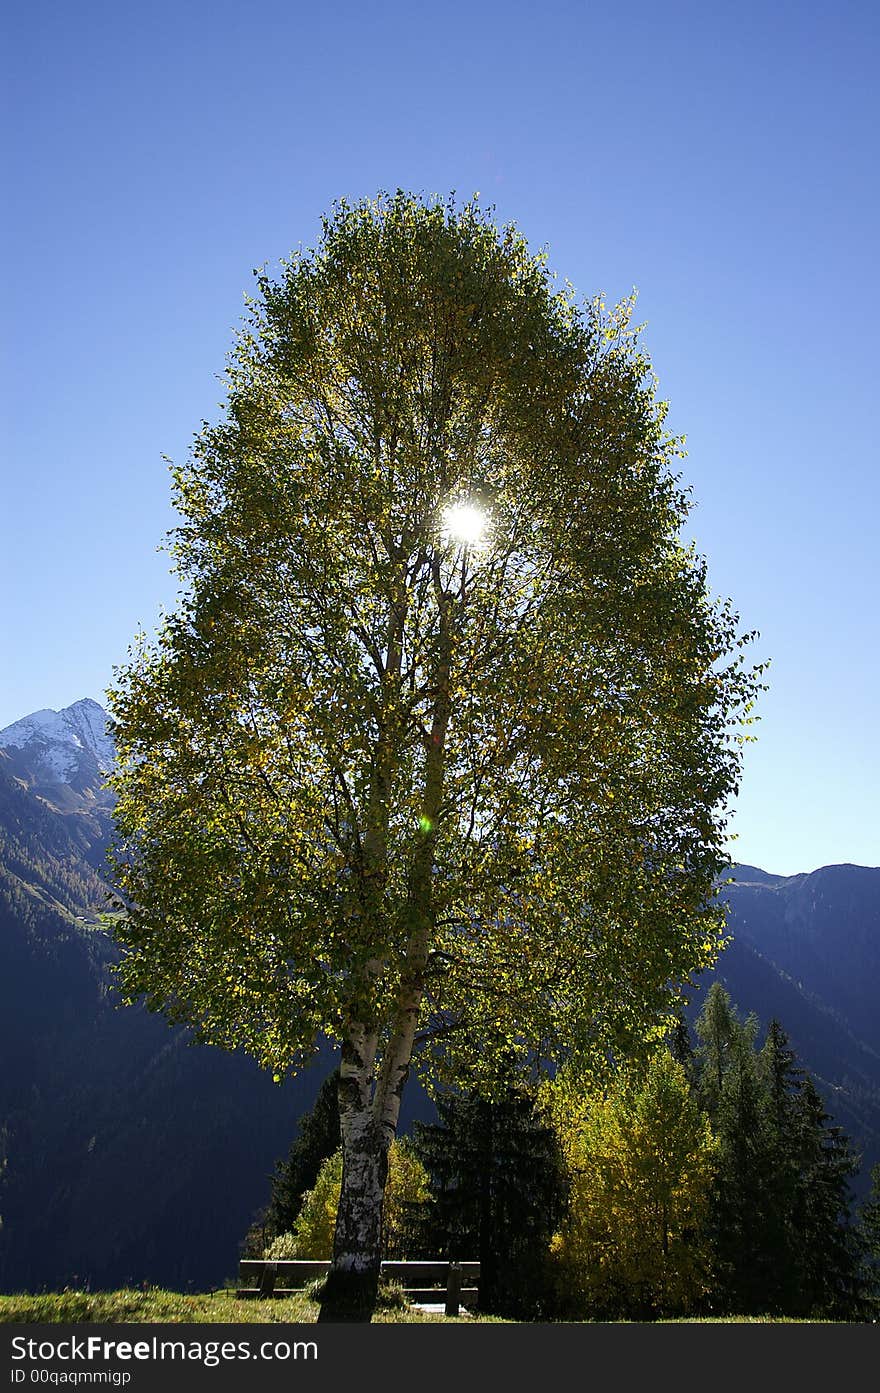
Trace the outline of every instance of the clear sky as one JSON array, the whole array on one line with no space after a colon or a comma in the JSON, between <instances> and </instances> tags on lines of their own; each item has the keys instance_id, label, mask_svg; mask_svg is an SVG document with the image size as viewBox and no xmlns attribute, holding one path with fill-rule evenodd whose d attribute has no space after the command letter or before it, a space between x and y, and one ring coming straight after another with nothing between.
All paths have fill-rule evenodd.
<instances>
[{"instance_id":1,"label":"clear sky","mask_svg":"<svg viewBox=\"0 0 880 1393\"><path fill-rule=\"evenodd\" d=\"M181 461L200 422L217 416L221 373L255 268L316 240L320 216L336 198L396 189L480 197L518 227L582 296L639 294L638 313L674 430L689 437L683 472L697 503L689 529L709 561L710 582L761 635L753 652L773 663L733 822L736 858L785 875L836 862L880 865L877 558L880 509L876 372L880 8L875 0L696 0L692 3L448 0L442 5L346 0L323 6L292 0L31 1L6 9L2 339L3 477L0 486L0 727L33 710L102 695L138 626L150 629L175 592L159 542L173 520L165 455Z\"/></svg>"}]
</instances>

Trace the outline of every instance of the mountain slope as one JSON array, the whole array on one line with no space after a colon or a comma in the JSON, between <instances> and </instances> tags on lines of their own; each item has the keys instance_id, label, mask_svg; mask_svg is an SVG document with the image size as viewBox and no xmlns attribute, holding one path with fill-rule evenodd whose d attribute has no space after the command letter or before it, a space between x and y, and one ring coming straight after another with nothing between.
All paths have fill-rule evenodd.
<instances>
[{"instance_id":1,"label":"mountain slope","mask_svg":"<svg viewBox=\"0 0 880 1393\"><path fill-rule=\"evenodd\" d=\"M60 711L42 710L23 718L0 731L0 746L6 757L10 774L51 804L65 809L94 803L104 807L112 804L112 797L103 785L103 775L111 770L115 762L115 750L106 712L92 699L83 699Z\"/></svg>"},{"instance_id":2,"label":"mountain slope","mask_svg":"<svg viewBox=\"0 0 880 1393\"><path fill-rule=\"evenodd\" d=\"M880 1163L880 891L880 868L833 866L794 877L774 876L752 867L738 866L733 871L734 882L722 892L729 905L728 928L731 939L712 973L703 974L688 1013L692 1020L699 1011L705 989L717 976L742 1012L755 1012L764 1030L774 1016L780 1021L800 1059L811 1072L835 1121L843 1126L863 1160L855 1190L865 1193L872 1165Z\"/></svg>"},{"instance_id":3,"label":"mountain slope","mask_svg":"<svg viewBox=\"0 0 880 1393\"><path fill-rule=\"evenodd\" d=\"M734 937L743 936L804 989L837 1013L866 1045L880 1053L880 868L831 864L812 873L773 879L773 884L757 879L751 868L737 867L727 896L730 907L729 928Z\"/></svg>"},{"instance_id":4,"label":"mountain slope","mask_svg":"<svg viewBox=\"0 0 880 1393\"><path fill-rule=\"evenodd\" d=\"M112 821L96 787L98 762L74 751L79 787L66 791L46 778L32 746L17 746L15 759L0 748L0 1178L0 1289L13 1290L87 1279L95 1287L133 1280L203 1286L222 1281L236 1269L238 1241L268 1194L268 1176L293 1137L297 1119L311 1103L332 1061L325 1056L301 1078L278 1088L251 1060L188 1044L188 1035L141 1009L118 1007L112 977L113 947L98 922L107 894L100 872ZM50 772L65 767L56 748Z\"/></svg>"}]
</instances>

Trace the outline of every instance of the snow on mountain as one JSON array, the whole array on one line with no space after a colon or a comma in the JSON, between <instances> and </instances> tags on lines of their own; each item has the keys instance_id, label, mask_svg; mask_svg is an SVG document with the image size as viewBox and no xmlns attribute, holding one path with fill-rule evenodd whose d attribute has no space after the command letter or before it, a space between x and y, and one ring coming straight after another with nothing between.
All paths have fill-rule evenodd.
<instances>
[{"instance_id":1,"label":"snow on mountain","mask_svg":"<svg viewBox=\"0 0 880 1393\"><path fill-rule=\"evenodd\" d=\"M114 767L116 755L114 743L107 731L108 717L103 708L96 702L90 699L84 699L75 703L60 714L65 718L69 726L84 747L92 751L102 772L109 772Z\"/></svg>"},{"instance_id":2,"label":"snow on mountain","mask_svg":"<svg viewBox=\"0 0 880 1393\"><path fill-rule=\"evenodd\" d=\"M60 711L45 709L26 716L0 731L0 749L20 751L37 777L48 782L66 783L83 772L83 765L94 765L99 774L111 771L115 762L115 747L107 729L108 715L97 702L91 699L83 699Z\"/></svg>"}]
</instances>

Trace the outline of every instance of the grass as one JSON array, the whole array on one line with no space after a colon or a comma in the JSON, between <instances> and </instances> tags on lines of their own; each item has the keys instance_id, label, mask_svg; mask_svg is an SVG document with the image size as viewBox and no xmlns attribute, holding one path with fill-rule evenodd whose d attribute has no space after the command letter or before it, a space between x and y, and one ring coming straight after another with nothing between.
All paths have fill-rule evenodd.
<instances>
[{"instance_id":1,"label":"grass","mask_svg":"<svg viewBox=\"0 0 880 1393\"><path fill-rule=\"evenodd\" d=\"M0 1295L0 1323L188 1324L299 1324L316 1322L319 1305L307 1291L286 1299L237 1299L231 1290L188 1295L158 1288L130 1289L102 1292L66 1288L58 1293ZM506 1323L493 1316L465 1315L455 1318L404 1306L380 1306L373 1315L373 1323L407 1323L460 1322ZM715 1324L744 1323L846 1323L805 1321L772 1316L732 1316L699 1318L657 1322Z\"/></svg>"},{"instance_id":2,"label":"grass","mask_svg":"<svg viewBox=\"0 0 880 1393\"><path fill-rule=\"evenodd\" d=\"M20 1293L0 1296L0 1323L166 1323L170 1324L207 1323L227 1324L310 1323L317 1320L320 1305L305 1292L285 1299L237 1299L232 1291L186 1295L158 1288L136 1289L96 1292L67 1288L59 1293ZM379 1307L372 1316L375 1323L426 1323L440 1320L457 1322L493 1318L464 1315L456 1318L425 1312L412 1307Z\"/></svg>"}]
</instances>

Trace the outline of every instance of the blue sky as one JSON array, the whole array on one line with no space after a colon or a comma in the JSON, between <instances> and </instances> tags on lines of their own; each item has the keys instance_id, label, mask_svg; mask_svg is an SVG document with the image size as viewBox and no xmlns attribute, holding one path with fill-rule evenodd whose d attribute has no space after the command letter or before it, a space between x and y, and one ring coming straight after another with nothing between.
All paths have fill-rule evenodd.
<instances>
[{"instance_id":1,"label":"blue sky","mask_svg":"<svg viewBox=\"0 0 880 1393\"><path fill-rule=\"evenodd\" d=\"M582 296L639 294L638 313L674 430L689 437L683 471L697 502L689 529L709 561L710 582L760 634L754 657L773 659L755 744L748 749L734 821L736 858L785 875L840 861L880 865L878 690L878 515L875 342L878 317L878 81L880 10L876 3L516 3L279 3L275 0L31 3L7 10L5 74L6 188L13 198L3 223L3 432L0 727L33 709L101 698L137 627L150 629L175 590L158 543L172 522L165 455L181 461L201 420L217 416L222 368L254 269L316 239L320 216L338 196L372 196L381 188L481 196L503 222L512 219Z\"/></svg>"}]
</instances>

